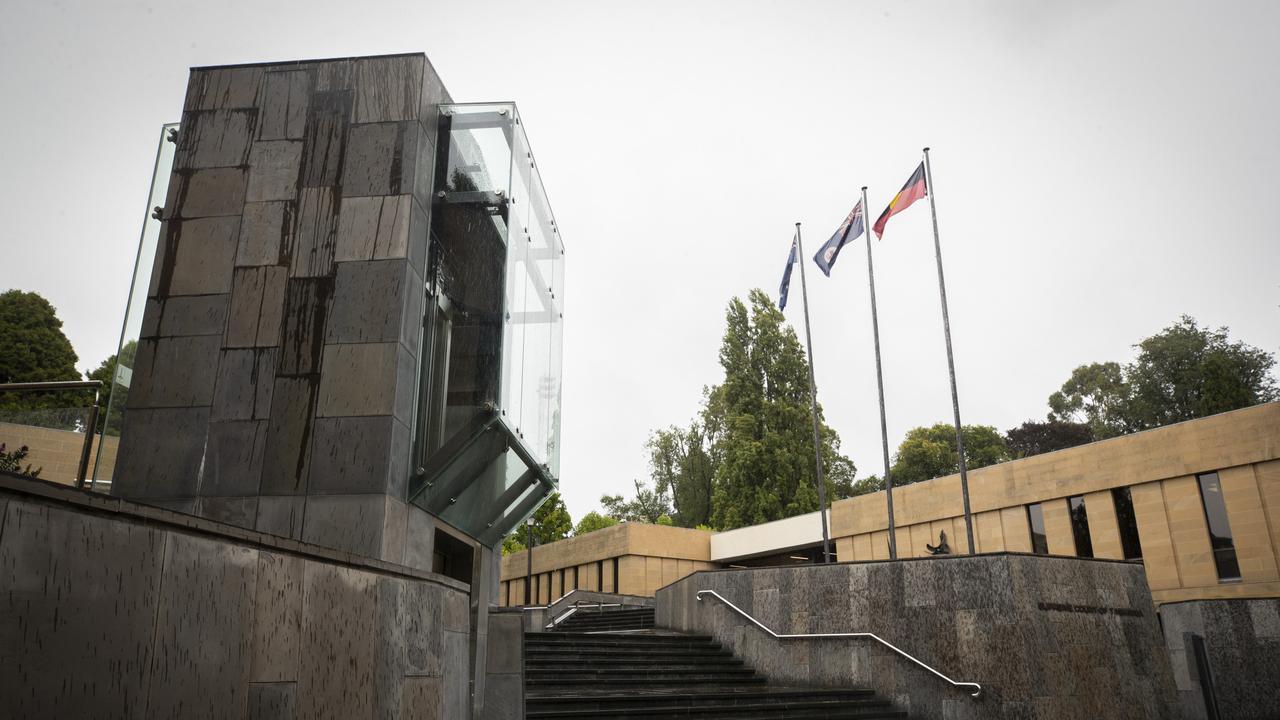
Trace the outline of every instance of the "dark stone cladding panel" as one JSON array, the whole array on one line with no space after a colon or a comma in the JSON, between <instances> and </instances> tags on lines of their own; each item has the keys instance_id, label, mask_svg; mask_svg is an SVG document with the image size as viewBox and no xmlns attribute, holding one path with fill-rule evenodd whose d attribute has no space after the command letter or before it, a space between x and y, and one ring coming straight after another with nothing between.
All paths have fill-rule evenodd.
<instances>
[{"instance_id":1,"label":"dark stone cladding panel","mask_svg":"<svg viewBox=\"0 0 1280 720\"><path fill-rule=\"evenodd\" d=\"M1275 598L1198 600L1164 604L1160 609L1165 642L1172 661L1177 690L1185 718L1196 720L1206 717L1205 700L1200 678L1202 670L1193 651L1192 636L1199 636L1204 643L1218 707L1222 717L1258 720L1280 717L1280 687L1275 680L1280 674L1280 599Z\"/></svg>"},{"instance_id":2,"label":"dark stone cladding panel","mask_svg":"<svg viewBox=\"0 0 1280 720\"><path fill-rule=\"evenodd\" d=\"M293 717L373 717L375 709L395 710L397 700L418 701L418 684L430 678L443 706L464 714L414 716L464 718L467 683L467 586L430 573L50 483L0 474L0 647L0 717L177 717L192 718Z\"/></svg>"},{"instance_id":3,"label":"dark stone cladding panel","mask_svg":"<svg viewBox=\"0 0 1280 720\"><path fill-rule=\"evenodd\" d=\"M928 720L947 718L1024 718L1034 707L1070 708L1082 718L1174 718L1172 677L1141 564L1003 553L927 559L700 572L658 590L656 603L659 626L713 635L773 682L810 685L871 687L913 716ZM958 681L979 682L985 697L978 702L876 643L847 637L781 641L768 636L715 598L696 599L697 590L714 590L776 632L786 634L873 632Z\"/></svg>"},{"instance_id":4,"label":"dark stone cladding panel","mask_svg":"<svg viewBox=\"0 0 1280 720\"><path fill-rule=\"evenodd\" d=\"M112 493L121 497L152 498L189 498L195 496L204 449L209 411L208 407L151 409L131 407L125 414L118 461L112 485Z\"/></svg>"},{"instance_id":5,"label":"dark stone cladding panel","mask_svg":"<svg viewBox=\"0 0 1280 720\"><path fill-rule=\"evenodd\" d=\"M113 493L153 498L241 525L251 515L256 525L292 537L302 537L307 493L367 495L375 490L401 502L405 499L424 284L439 103L451 100L425 56L420 54L193 69L190 79L147 306L131 404L141 408L187 411L179 425L163 429L153 413L133 424L154 434L126 439L124 448L138 457L120 459L120 467L148 476L120 479ZM356 543L381 557L403 556L405 530L392 515L404 509L391 505L375 534ZM338 425L387 427L391 434L352 453ZM323 456L326 464L311 484L314 463Z\"/></svg>"}]
</instances>

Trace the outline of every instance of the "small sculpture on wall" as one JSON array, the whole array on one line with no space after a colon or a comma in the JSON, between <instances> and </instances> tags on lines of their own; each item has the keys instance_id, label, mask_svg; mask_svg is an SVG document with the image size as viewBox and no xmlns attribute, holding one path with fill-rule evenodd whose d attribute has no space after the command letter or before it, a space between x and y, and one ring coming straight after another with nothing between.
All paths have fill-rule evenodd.
<instances>
[{"instance_id":1,"label":"small sculpture on wall","mask_svg":"<svg viewBox=\"0 0 1280 720\"><path fill-rule=\"evenodd\" d=\"M951 551L947 542L947 537L944 529L940 534L939 544L937 546L926 544L927 551L932 555L937 555L950 554Z\"/></svg>"}]
</instances>

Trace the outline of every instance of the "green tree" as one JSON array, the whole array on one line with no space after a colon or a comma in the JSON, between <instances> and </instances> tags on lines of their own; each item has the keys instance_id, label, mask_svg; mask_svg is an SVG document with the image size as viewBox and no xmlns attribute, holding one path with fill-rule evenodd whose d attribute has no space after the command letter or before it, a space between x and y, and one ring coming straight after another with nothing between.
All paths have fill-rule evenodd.
<instances>
[{"instance_id":1,"label":"green tree","mask_svg":"<svg viewBox=\"0 0 1280 720\"><path fill-rule=\"evenodd\" d=\"M768 295L756 288L749 295L750 309L737 297L729 303L720 355L725 380L707 393L702 425L715 442L711 525L725 530L787 517L818 510L812 418L810 414L808 364L796 334ZM839 453L839 436L822 421L822 409L818 408L827 497L838 498L837 487L849 488L855 470L852 462Z\"/></svg>"},{"instance_id":2,"label":"green tree","mask_svg":"<svg viewBox=\"0 0 1280 720\"><path fill-rule=\"evenodd\" d=\"M939 423L929 427L918 427L911 430L899 446L891 468L894 487L953 474L959 472L959 458L954 424ZM981 425L964 425L963 429L966 453L967 469L974 469L998 463L1010 458L1003 438L994 427Z\"/></svg>"},{"instance_id":3,"label":"green tree","mask_svg":"<svg viewBox=\"0 0 1280 720\"><path fill-rule=\"evenodd\" d=\"M646 446L650 454L651 476L656 487L671 496L675 512L673 519L675 524L684 527L693 527L707 522L710 517L714 470L706 435L699 423L695 422L687 429L673 427L653 432Z\"/></svg>"},{"instance_id":4,"label":"green tree","mask_svg":"<svg viewBox=\"0 0 1280 720\"><path fill-rule=\"evenodd\" d=\"M124 410L127 404L128 387L115 382L119 362L116 354L112 355L101 363L98 367L86 376L91 380L97 380L103 384L99 400L100 408L96 431L118 436L121 430ZM136 354L137 344L136 340L130 340L124 346L119 354L127 368L133 368ZM108 409L113 410L108 418Z\"/></svg>"},{"instance_id":5,"label":"green tree","mask_svg":"<svg viewBox=\"0 0 1280 720\"><path fill-rule=\"evenodd\" d=\"M1192 317L1183 315L1177 322L1134 346L1140 351L1135 361L1123 366L1116 362L1098 363L1078 367L1061 389L1050 396L1050 420L1067 420L1087 423L1097 440L1228 411L1278 399L1280 392L1271 373L1276 361L1272 354L1241 342L1231 342L1226 328L1201 328Z\"/></svg>"},{"instance_id":6,"label":"green tree","mask_svg":"<svg viewBox=\"0 0 1280 720\"><path fill-rule=\"evenodd\" d=\"M1011 458L1023 458L1089 443L1094 440L1092 428L1088 424L1054 420L1043 422L1028 420L1018 427L1010 429L1005 435L1006 442Z\"/></svg>"},{"instance_id":7,"label":"green tree","mask_svg":"<svg viewBox=\"0 0 1280 720\"><path fill-rule=\"evenodd\" d=\"M672 511L669 498L661 487L649 488L639 480L634 480L635 495L630 501L619 495L602 495L600 502L607 515L619 521L632 521L656 524L661 517L670 515Z\"/></svg>"},{"instance_id":8,"label":"green tree","mask_svg":"<svg viewBox=\"0 0 1280 720\"><path fill-rule=\"evenodd\" d=\"M568 537L573 528L572 519L559 493L552 493L532 515L533 521L532 534L535 545L543 545ZM503 540L503 555L523 551L527 547L525 543L528 537L529 529L527 525L523 524Z\"/></svg>"},{"instance_id":9,"label":"green tree","mask_svg":"<svg viewBox=\"0 0 1280 720\"><path fill-rule=\"evenodd\" d=\"M1127 406L1131 392L1122 366L1115 362L1085 364L1077 367L1061 389L1050 396L1048 402L1051 409L1049 416L1050 422L1083 422L1089 426L1094 437L1100 439L1118 436L1127 432Z\"/></svg>"},{"instance_id":10,"label":"green tree","mask_svg":"<svg viewBox=\"0 0 1280 720\"><path fill-rule=\"evenodd\" d=\"M591 511L582 517L574 529L573 536L579 536L587 534L595 531L620 524L617 519L601 514L595 511Z\"/></svg>"},{"instance_id":11,"label":"green tree","mask_svg":"<svg viewBox=\"0 0 1280 720\"><path fill-rule=\"evenodd\" d=\"M62 323L52 305L38 293L10 290L0 294L0 383L81 380L81 375L75 366L77 355L62 330ZM74 393L23 392L19 393L0 393L0 410L15 410L83 406L86 401Z\"/></svg>"},{"instance_id":12,"label":"green tree","mask_svg":"<svg viewBox=\"0 0 1280 720\"><path fill-rule=\"evenodd\" d=\"M854 497L881 491L885 489L885 482L879 475L872 475L865 478L860 479L851 484L848 497Z\"/></svg>"},{"instance_id":13,"label":"green tree","mask_svg":"<svg viewBox=\"0 0 1280 720\"><path fill-rule=\"evenodd\" d=\"M1132 394L1127 407L1128 425L1135 430L1147 429L1246 407L1277 399L1277 386L1269 374L1276 362L1271 354L1241 342L1230 343L1227 328L1200 328L1194 319L1184 315L1173 325L1139 343L1139 356L1125 371Z\"/></svg>"}]
</instances>

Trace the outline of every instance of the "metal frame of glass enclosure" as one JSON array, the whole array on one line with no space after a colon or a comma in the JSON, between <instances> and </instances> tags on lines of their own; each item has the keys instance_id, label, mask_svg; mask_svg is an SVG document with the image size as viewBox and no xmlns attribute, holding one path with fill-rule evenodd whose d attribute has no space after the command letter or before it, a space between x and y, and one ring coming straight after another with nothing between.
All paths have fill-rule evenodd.
<instances>
[{"instance_id":1,"label":"metal frame of glass enclosure","mask_svg":"<svg viewBox=\"0 0 1280 720\"><path fill-rule=\"evenodd\" d=\"M494 545L533 512L558 485L562 356L564 248L515 103L442 104L439 127L418 405L409 500L487 545Z\"/></svg>"}]
</instances>

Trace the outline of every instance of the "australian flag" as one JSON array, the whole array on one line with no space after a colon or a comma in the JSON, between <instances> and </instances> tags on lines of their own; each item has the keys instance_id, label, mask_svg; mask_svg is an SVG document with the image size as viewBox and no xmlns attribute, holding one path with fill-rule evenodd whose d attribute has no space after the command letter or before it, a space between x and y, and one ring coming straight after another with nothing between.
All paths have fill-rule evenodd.
<instances>
[{"instance_id":1,"label":"australian flag","mask_svg":"<svg viewBox=\"0 0 1280 720\"><path fill-rule=\"evenodd\" d=\"M827 242L821 246L814 257L815 262L825 275L829 277L831 269L840 251L845 244L860 237L864 231L864 214L861 200L859 200L844 221Z\"/></svg>"},{"instance_id":2,"label":"australian flag","mask_svg":"<svg viewBox=\"0 0 1280 720\"><path fill-rule=\"evenodd\" d=\"M779 292L780 297L779 304L779 309L784 310L787 302L789 287L792 271L797 260L797 245L793 237Z\"/></svg>"}]
</instances>

